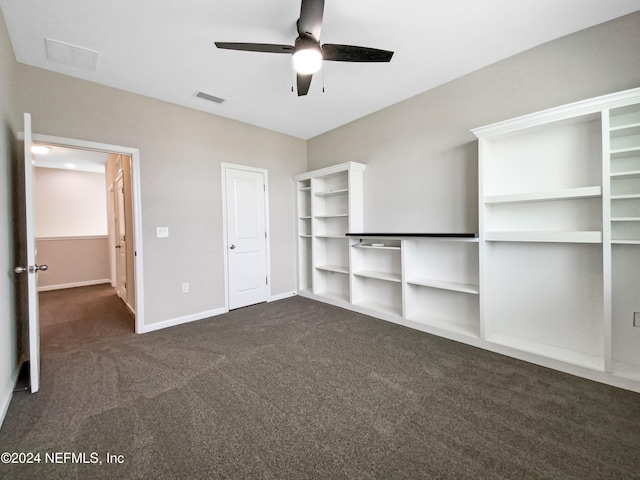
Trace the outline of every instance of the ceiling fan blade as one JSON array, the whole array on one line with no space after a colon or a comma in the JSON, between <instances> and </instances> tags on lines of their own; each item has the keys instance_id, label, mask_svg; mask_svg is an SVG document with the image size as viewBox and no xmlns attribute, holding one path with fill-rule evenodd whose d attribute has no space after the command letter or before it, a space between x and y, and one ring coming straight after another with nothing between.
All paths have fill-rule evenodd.
<instances>
[{"instance_id":1,"label":"ceiling fan blade","mask_svg":"<svg viewBox=\"0 0 640 480\"><path fill-rule=\"evenodd\" d=\"M301 74L297 73L297 90L298 96L302 96L307 95L310 85L312 78L312 74Z\"/></svg>"},{"instance_id":2,"label":"ceiling fan blade","mask_svg":"<svg viewBox=\"0 0 640 480\"><path fill-rule=\"evenodd\" d=\"M256 52L275 53L284 53L293 54L294 46L285 45L271 44L249 43L216 42L215 41L216 48L235 50Z\"/></svg>"},{"instance_id":3,"label":"ceiling fan blade","mask_svg":"<svg viewBox=\"0 0 640 480\"><path fill-rule=\"evenodd\" d=\"M371 48L348 45L332 44L323 44L322 51L323 60L351 62L389 62L395 52Z\"/></svg>"},{"instance_id":4,"label":"ceiling fan blade","mask_svg":"<svg viewBox=\"0 0 640 480\"><path fill-rule=\"evenodd\" d=\"M309 36L319 41L322 25L324 6L324 0L302 0L300 16L297 24L298 34L301 36Z\"/></svg>"}]
</instances>

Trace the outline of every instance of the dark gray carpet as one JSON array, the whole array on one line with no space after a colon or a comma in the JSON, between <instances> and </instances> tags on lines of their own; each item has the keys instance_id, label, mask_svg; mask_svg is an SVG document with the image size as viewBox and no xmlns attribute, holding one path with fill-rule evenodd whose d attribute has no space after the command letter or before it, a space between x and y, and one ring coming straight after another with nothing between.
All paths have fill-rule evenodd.
<instances>
[{"instance_id":1,"label":"dark gray carpet","mask_svg":"<svg viewBox=\"0 0 640 480\"><path fill-rule=\"evenodd\" d=\"M42 385L39 394L16 393L0 434L0 451L42 453L40 465L0 465L0 477L10 479L398 479L640 479L640 395L581 379L298 297L238 310L225 315L145 335L134 335L132 318L112 290L103 286L42 293ZM124 464L45 464L45 452L87 453L96 452L102 462L107 452L124 456Z\"/></svg>"}]
</instances>

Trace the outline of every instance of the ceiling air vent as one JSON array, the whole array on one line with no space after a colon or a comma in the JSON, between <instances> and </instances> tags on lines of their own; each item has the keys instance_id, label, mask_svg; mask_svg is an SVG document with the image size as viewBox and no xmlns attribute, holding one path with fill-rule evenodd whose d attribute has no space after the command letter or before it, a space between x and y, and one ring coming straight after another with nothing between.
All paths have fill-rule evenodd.
<instances>
[{"instance_id":1,"label":"ceiling air vent","mask_svg":"<svg viewBox=\"0 0 640 480\"><path fill-rule=\"evenodd\" d=\"M223 103L225 100L221 98L212 95L199 91L195 94L196 97L212 102L219 104Z\"/></svg>"},{"instance_id":2,"label":"ceiling air vent","mask_svg":"<svg viewBox=\"0 0 640 480\"><path fill-rule=\"evenodd\" d=\"M45 39L47 56L49 60L60 64L69 65L87 70L96 70L98 52L69 44L48 38Z\"/></svg>"}]
</instances>

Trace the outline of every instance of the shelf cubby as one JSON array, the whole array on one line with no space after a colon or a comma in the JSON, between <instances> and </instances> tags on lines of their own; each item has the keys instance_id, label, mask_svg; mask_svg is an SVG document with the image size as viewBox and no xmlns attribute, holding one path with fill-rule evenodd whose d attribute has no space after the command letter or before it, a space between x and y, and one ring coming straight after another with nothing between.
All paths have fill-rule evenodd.
<instances>
[{"instance_id":1,"label":"shelf cubby","mask_svg":"<svg viewBox=\"0 0 640 480\"><path fill-rule=\"evenodd\" d=\"M386 239L366 238L352 244L352 253L351 257L353 274L359 277L364 277L389 282L400 283L402 270L401 261L401 245L400 240L392 239Z\"/></svg>"},{"instance_id":2,"label":"shelf cubby","mask_svg":"<svg viewBox=\"0 0 640 480\"><path fill-rule=\"evenodd\" d=\"M311 238L300 236L298 243L298 250L300 254L298 266L298 275L299 289L304 290L311 291L312 287L313 268L312 255Z\"/></svg>"},{"instance_id":3,"label":"shelf cubby","mask_svg":"<svg viewBox=\"0 0 640 480\"><path fill-rule=\"evenodd\" d=\"M400 282L390 281L387 279L381 279L356 275L353 282L353 304L359 307L399 317L402 317L402 291Z\"/></svg>"},{"instance_id":4,"label":"shelf cubby","mask_svg":"<svg viewBox=\"0 0 640 480\"><path fill-rule=\"evenodd\" d=\"M549 232L587 232L600 231L602 227L602 201L601 196L596 197L574 198L558 200L539 200L528 202L490 204L485 206L484 215L484 223L486 231L497 232L539 232L545 234Z\"/></svg>"},{"instance_id":5,"label":"shelf cubby","mask_svg":"<svg viewBox=\"0 0 640 480\"><path fill-rule=\"evenodd\" d=\"M602 320L603 285L602 268L603 254L601 245L543 244L527 244L500 243L486 246L485 261L486 266L482 288L495 294L485 296L485 334L491 342L498 338L512 338L511 344L520 342L524 345L547 345L547 349L540 347L535 352L556 352L553 357L574 364L577 357L604 359L604 328ZM556 357L564 351L564 358Z\"/></svg>"},{"instance_id":6,"label":"shelf cubby","mask_svg":"<svg viewBox=\"0 0 640 480\"><path fill-rule=\"evenodd\" d=\"M318 235L339 236L344 237L349 227L349 218L348 214L341 214L337 215L316 215L314 218L314 231Z\"/></svg>"},{"instance_id":7,"label":"shelf cubby","mask_svg":"<svg viewBox=\"0 0 640 480\"><path fill-rule=\"evenodd\" d=\"M612 154L621 153L633 152L635 151L640 152L640 125L629 125L631 126L621 127L610 131L610 146Z\"/></svg>"},{"instance_id":8,"label":"shelf cubby","mask_svg":"<svg viewBox=\"0 0 640 480\"><path fill-rule=\"evenodd\" d=\"M629 378L640 380L640 328L633 326L634 312L640 312L640 295L638 295L638 285L640 285L640 240L635 244L622 245L617 243L612 249L612 351L612 365L614 371Z\"/></svg>"},{"instance_id":9,"label":"shelf cubby","mask_svg":"<svg viewBox=\"0 0 640 480\"><path fill-rule=\"evenodd\" d=\"M315 295L345 302L349 302L349 276L340 272L320 269L316 268L316 274L314 278L314 284L313 291Z\"/></svg>"},{"instance_id":10,"label":"shelf cubby","mask_svg":"<svg viewBox=\"0 0 640 480\"><path fill-rule=\"evenodd\" d=\"M479 313L479 303L476 286L467 291L463 289L434 287L430 285L426 286L413 283L408 283L406 290L406 319L450 332L478 338L480 334Z\"/></svg>"},{"instance_id":11,"label":"shelf cubby","mask_svg":"<svg viewBox=\"0 0 640 480\"><path fill-rule=\"evenodd\" d=\"M621 107L612 109L610 112L610 130L613 131L626 129L636 127L640 127L640 105L636 104L632 104Z\"/></svg>"},{"instance_id":12,"label":"shelf cubby","mask_svg":"<svg viewBox=\"0 0 640 480\"><path fill-rule=\"evenodd\" d=\"M483 168L485 172L483 190L484 197L526 195L532 192L554 192L602 185L601 160L600 153L602 149L600 115L589 114L575 118L570 121L563 121L553 126L538 125L489 138L483 139L490 154L483 159Z\"/></svg>"},{"instance_id":13,"label":"shelf cubby","mask_svg":"<svg viewBox=\"0 0 640 480\"><path fill-rule=\"evenodd\" d=\"M405 310L407 319L418 323L450 332L478 338L480 334L479 311L479 256L477 239L468 239L464 241L453 239L412 238L403 240L405 287Z\"/></svg>"}]
</instances>

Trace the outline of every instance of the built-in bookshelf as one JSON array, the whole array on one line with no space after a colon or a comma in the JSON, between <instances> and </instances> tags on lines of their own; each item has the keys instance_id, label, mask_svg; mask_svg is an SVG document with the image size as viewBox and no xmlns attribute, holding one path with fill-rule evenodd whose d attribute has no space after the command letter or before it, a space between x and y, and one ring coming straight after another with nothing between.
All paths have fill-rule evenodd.
<instances>
[{"instance_id":1,"label":"built-in bookshelf","mask_svg":"<svg viewBox=\"0 0 640 480\"><path fill-rule=\"evenodd\" d=\"M482 339L542 364L541 357L559 362L553 366L565 364L604 373L598 378L612 380L607 374L640 380L640 328L633 326L634 312L640 311L640 299L636 288L640 279L640 216L640 88L571 104L472 130L479 137L480 247L480 282L482 286L480 318Z\"/></svg>"},{"instance_id":2,"label":"built-in bookshelf","mask_svg":"<svg viewBox=\"0 0 640 480\"><path fill-rule=\"evenodd\" d=\"M294 176L298 194L298 287L300 293L313 295L324 299L341 302L350 302L351 296L349 239L344 234L352 229L361 229L363 221L363 173L366 165L353 162L338 165Z\"/></svg>"},{"instance_id":3,"label":"built-in bookshelf","mask_svg":"<svg viewBox=\"0 0 640 480\"><path fill-rule=\"evenodd\" d=\"M609 369L619 375L640 380L640 327L634 327L634 312L640 312L640 296L638 288L640 284L640 99L637 103L609 109L608 118L605 111L603 124L608 127L609 141L610 222L610 252L611 272L610 276L611 306L611 355Z\"/></svg>"}]
</instances>

